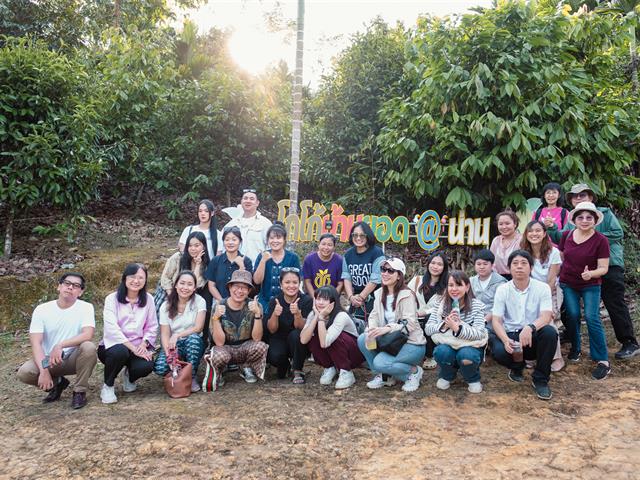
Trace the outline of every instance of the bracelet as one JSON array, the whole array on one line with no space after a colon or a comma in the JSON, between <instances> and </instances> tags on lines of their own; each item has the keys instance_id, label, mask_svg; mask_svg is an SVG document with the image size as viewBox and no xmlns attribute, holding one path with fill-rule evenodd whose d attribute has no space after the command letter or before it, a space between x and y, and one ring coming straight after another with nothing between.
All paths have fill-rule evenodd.
<instances>
[{"instance_id":1,"label":"bracelet","mask_svg":"<svg viewBox=\"0 0 640 480\"><path fill-rule=\"evenodd\" d=\"M254 316L254 319L259 320L263 318L262 316Z\"/></svg>"}]
</instances>

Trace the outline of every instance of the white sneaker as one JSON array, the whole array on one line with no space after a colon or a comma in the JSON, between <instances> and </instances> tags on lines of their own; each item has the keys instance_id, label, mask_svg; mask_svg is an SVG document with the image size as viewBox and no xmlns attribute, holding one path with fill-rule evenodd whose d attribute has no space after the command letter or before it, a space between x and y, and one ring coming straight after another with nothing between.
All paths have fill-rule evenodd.
<instances>
[{"instance_id":1,"label":"white sneaker","mask_svg":"<svg viewBox=\"0 0 640 480\"><path fill-rule=\"evenodd\" d=\"M104 383L101 392L100 396L103 404L110 404L118 402L115 392L114 386L109 387Z\"/></svg>"},{"instance_id":2,"label":"white sneaker","mask_svg":"<svg viewBox=\"0 0 640 480\"><path fill-rule=\"evenodd\" d=\"M240 376L244 378L245 382L250 383L256 383L258 379L250 367L245 367L241 369L241 371Z\"/></svg>"},{"instance_id":3,"label":"white sneaker","mask_svg":"<svg viewBox=\"0 0 640 480\"><path fill-rule=\"evenodd\" d=\"M200 385L195 377L192 379L191 390L192 393L200 391L201 389Z\"/></svg>"},{"instance_id":4,"label":"white sneaker","mask_svg":"<svg viewBox=\"0 0 640 480\"><path fill-rule=\"evenodd\" d=\"M389 376L387 380L385 381L382 374L377 374L365 385L370 389L377 389L381 388L385 386L391 387L395 385L396 381L394 377Z\"/></svg>"},{"instance_id":5,"label":"white sneaker","mask_svg":"<svg viewBox=\"0 0 640 480\"><path fill-rule=\"evenodd\" d=\"M341 369L339 375L338 379L335 385L335 389L345 389L350 387L355 384L356 380L353 372L349 370L345 370Z\"/></svg>"},{"instance_id":6,"label":"white sneaker","mask_svg":"<svg viewBox=\"0 0 640 480\"><path fill-rule=\"evenodd\" d=\"M476 382L473 382L468 384L468 391L471 393L477 394L482 392L483 391L483 387L480 381Z\"/></svg>"},{"instance_id":7,"label":"white sneaker","mask_svg":"<svg viewBox=\"0 0 640 480\"><path fill-rule=\"evenodd\" d=\"M319 381L321 385L330 385L332 382L337 372L334 366L329 368L325 368L322 375L321 376Z\"/></svg>"},{"instance_id":8,"label":"white sneaker","mask_svg":"<svg viewBox=\"0 0 640 480\"><path fill-rule=\"evenodd\" d=\"M123 391L129 393L136 391L137 387L137 385L129 380L129 375L128 368L124 367L121 373L122 379L121 378L123 389Z\"/></svg>"},{"instance_id":9,"label":"white sneaker","mask_svg":"<svg viewBox=\"0 0 640 480\"><path fill-rule=\"evenodd\" d=\"M446 390L450 388L451 382L446 380L442 378L440 378L437 380L436 387L441 390Z\"/></svg>"},{"instance_id":10,"label":"white sneaker","mask_svg":"<svg viewBox=\"0 0 640 480\"><path fill-rule=\"evenodd\" d=\"M433 357L426 357L423 363L423 368L426 369L431 370L437 368L438 364L437 363Z\"/></svg>"},{"instance_id":11,"label":"white sneaker","mask_svg":"<svg viewBox=\"0 0 640 480\"><path fill-rule=\"evenodd\" d=\"M407 392L411 392L415 391L419 388L421 379L423 375L424 371L420 366L417 366L417 371L409 375L402 388L403 391Z\"/></svg>"}]
</instances>

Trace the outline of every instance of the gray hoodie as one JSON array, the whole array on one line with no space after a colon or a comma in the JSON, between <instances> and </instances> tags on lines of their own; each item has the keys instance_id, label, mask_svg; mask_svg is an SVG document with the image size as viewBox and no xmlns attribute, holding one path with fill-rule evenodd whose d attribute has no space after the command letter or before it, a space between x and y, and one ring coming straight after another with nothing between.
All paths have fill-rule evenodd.
<instances>
[{"instance_id":1,"label":"gray hoodie","mask_svg":"<svg viewBox=\"0 0 640 480\"><path fill-rule=\"evenodd\" d=\"M492 270L492 273L486 288L483 290L480 284L479 276L475 275L470 278L470 283L475 297L485 304L484 315L491 313L493 308L495 294L498 287L502 284L507 282L507 280L499 274Z\"/></svg>"}]
</instances>

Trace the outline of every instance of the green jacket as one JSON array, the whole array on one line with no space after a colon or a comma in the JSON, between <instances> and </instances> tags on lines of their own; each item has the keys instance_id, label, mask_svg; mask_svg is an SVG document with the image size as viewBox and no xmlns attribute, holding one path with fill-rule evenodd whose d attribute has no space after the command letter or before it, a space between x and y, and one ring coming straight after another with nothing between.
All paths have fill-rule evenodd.
<instances>
[{"instance_id":1,"label":"green jacket","mask_svg":"<svg viewBox=\"0 0 640 480\"><path fill-rule=\"evenodd\" d=\"M594 229L607 237L610 247L610 260L609 264L612 266L619 266L624 268L623 247L622 243L624 235L623 229L614 213L608 208L598 207L598 210L604 214L603 222ZM551 239L557 244L560 240L564 232L575 228L576 227L568 221L562 231L558 231L556 224L548 229L548 233Z\"/></svg>"}]
</instances>

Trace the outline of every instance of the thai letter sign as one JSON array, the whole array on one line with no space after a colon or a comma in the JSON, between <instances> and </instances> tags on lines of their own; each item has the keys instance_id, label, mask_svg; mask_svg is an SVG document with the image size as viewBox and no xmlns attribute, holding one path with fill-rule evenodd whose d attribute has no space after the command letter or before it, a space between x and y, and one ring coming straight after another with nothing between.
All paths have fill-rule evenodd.
<instances>
[{"instance_id":1,"label":"thai letter sign","mask_svg":"<svg viewBox=\"0 0 640 480\"><path fill-rule=\"evenodd\" d=\"M427 251L436 250L440 245L440 237L446 237L449 245L489 246L490 217L480 218L466 218L464 211L459 212L457 217L451 218L447 221L432 209L416 216L413 223L405 216L394 217L370 215L366 214L346 215L343 208L337 204L332 204L330 212L321 204L308 199L300 202L299 214L290 213L291 200L283 199L278 202L278 220L284 223L289 238L298 242L317 242L322 234L328 232L334 234L341 242L347 242L354 222L363 221L370 225L378 241L382 243L391 242L403 244L408 243L410 237L415 237L421 248ZM325 228L328 219L332 219L329 230ZM448 227L448 233L443 231Z\"/></svg>"}]
</instances>

